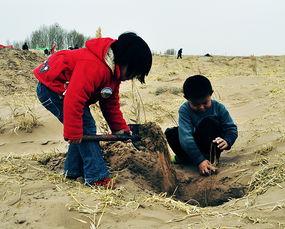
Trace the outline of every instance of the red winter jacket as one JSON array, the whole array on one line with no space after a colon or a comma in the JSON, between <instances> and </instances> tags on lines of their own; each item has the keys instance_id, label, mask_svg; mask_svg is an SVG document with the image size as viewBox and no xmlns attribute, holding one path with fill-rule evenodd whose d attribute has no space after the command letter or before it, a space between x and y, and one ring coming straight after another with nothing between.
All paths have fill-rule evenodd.
<instances>
[{"instance_id":1,"label":"red winter jacket","mask_svg":"<svg viewBox=\"0 0 285 229\"><path fill-rule=\"evenodd\" d=\"M126 123L120 110L119 98L120 72L119 66L115 65L114 73L104 59L111 44L116 41L110 38L99 38L90 40L86 42L86 48L74 50L62 50L49 57L46 61L33 71L38 80L52 90L57 93L64 96L64 137L68 139L78 139L83 137L83 123L82 119L84 106L99 102L102 112L112 131L122 130L129 131L129 127ZM101 90L105 88L111 88L112 92L111 96L107 98L101 97Z\"/></svg>"}]
</instances>

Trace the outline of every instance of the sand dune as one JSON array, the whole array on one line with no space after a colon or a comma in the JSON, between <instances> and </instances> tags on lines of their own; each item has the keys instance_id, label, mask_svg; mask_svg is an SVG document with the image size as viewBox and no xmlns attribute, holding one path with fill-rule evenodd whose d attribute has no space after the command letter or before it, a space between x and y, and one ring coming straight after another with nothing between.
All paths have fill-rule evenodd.
<instances>
[{"instance_id":1,"label":"sand dune","mask_svg":"<svg viewBox=\"0 0 285 229\"><path fill-rule=\"evenodd\" d=\"M62 125L37 102L34 91L36 82L30 71L45 59L41 54L1 48L0 53L0 194L1 201L0 218L0 227L10 229L21 228L77 228L214 228L285 228L285 167L285 126L284 88L285 84L285 56L237 57L213 56L214 57L186 56L180 61L172 57L154 56L153 66L144 86L127 82L122 84L121 95L122 110L127 121L144 123L149 132L143 132L145 151L138 151L129 143L103 143L104 154L118 185L115 190L85 187L80 180L70 181L64 178L60 173L67 146L62 137ZM214 98L225 104L238 126L239 138L232 149L222 154L219 173L210 177L201 177L194 167L170 164L166 156L173 153L167 149L162 133L168 127L176 125L178 107L184 101L181 91L182 84L187 77L194 74L203 74L209 77L214 87ZM95 106L93 110L99 127L105 127L100 113Z\"/></svg>"}]
</instances>

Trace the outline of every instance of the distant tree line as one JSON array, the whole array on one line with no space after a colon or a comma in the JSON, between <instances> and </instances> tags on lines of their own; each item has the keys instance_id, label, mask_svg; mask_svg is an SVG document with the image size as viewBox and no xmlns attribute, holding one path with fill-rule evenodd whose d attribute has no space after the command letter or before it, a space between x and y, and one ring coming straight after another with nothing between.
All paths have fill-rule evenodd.
<instances>
[{"instance_id":1,"label":"distant tree line","mask_svg":"<svg viewBox=\"0 0 285 229\"><path fill-rule=\"evenodd\" d=\"M176 53L175 49L167 49L164 54L167 55L175 55Z\"/></svg>"},{"instance_id":2,"label":"distant tree line","mask_svg":"<svg viewBox=\"0 0 285 229\"><path fill-rule=\"evenodd\" d=\"M167 49L167 50L163 52L159 51L152 50L152 55L176 55L176 50L172 48L171 49Z\"/></svg>"},{"instance_id":3,"label":"distant tree line","mask_svg":"<svg viewBox=\"0 0 285 229\"><path fill-rule=\"evenodd\" d=\"M6 41L6 45L11 45L15 48L21 49L23 44L27 43L28 47L32 49L38 48L42 49L53 46L54 43L56 43L56 50L66 49L77 46L79 48L83 47L87 39L88 41L92 37L87 37L80 33L75 30L68 31L64 29L57 23L54 24L49 26L43 25L38 29L32 32L30 36L23 41ZM172 48L168 49L164 52L164 55L176 55L176 50ZM102 37L102 32L101 27L98 27L95 34L96 38ZM159 54L152 50L153 55Z\"/></svg>"},{"instance_id":4,"label":"distant tree line","mask_svg":"<svg viewBox=\"0 0 285 229\"><path fill-rule=\"evenodd\" d=\"M12 45L16 48L21 48L24 43L26 42L30 48L34 49L39 48L51 47L55 42L58 50L62 49L66 49L70 47L75 47L76 45L80 48L83 47L86 40L91 39L90 37L87 37L80 33L75 30L68 31L64 29L57 23L54 24L49 26L44 25L42 26L38 29L32 32L30 36L26 39L23 41L15 41L11 43L11 42L8 41L6 42Z\"/></svg>"}]
</instances>

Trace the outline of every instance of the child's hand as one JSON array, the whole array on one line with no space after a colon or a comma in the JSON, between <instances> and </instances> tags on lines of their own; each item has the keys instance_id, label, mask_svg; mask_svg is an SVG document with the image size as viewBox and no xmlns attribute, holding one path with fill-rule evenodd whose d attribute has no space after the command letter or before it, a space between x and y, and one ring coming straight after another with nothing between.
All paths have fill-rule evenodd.
<instances>
[{"instance_id":1,"label":"child's hand","mask_svg":"<svg viewBox=\"0 0 285 229\"><path fill-rule=\"evenodd\" d=\"M220 137L218 137L212 141L214 142L212 143L217 143L217 147L222 150L226 149L229 145L228 144L225 140Z\"/></svg>"},{"instance_id":2,"label":"child's hand","mask_svg":"<svg viewBox=\"0 0 285 229\"><path fill-rule=\"evenodd\" d=\"M132 131L126 131L123 129L115 132L112 133L115 134L122 134L131 136L132 135ZM131 139L126 140L125 142L129 143L132 142Z\"/></svg>"},{"instance_id":3,"label":"child's hand","mask_svg":"<svg viewBox=\"0 0 285 229\"><path fill-rule=\"evenodd\" d=\"M217 170L218 169L209 162L211 161L206 160L202 161L199 165L199 169L201 174L204 175L209 175L213 173L216 173Z\"/></svg>"}]
</instances>

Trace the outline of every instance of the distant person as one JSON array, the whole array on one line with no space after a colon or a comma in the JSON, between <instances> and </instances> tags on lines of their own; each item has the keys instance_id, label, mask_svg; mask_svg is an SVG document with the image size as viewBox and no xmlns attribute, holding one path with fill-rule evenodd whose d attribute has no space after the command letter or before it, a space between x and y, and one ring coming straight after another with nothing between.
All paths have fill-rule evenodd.
<instances>
[{"instance_id":1,"label":"distant person","mask_svg":"<svg viewBox=\"0 0 285 229\"><path fill-rule=\"evenodd\" d=\"M178 51L177 55L177 59L180 59L178 58L182 59L182 49L181 47Z\"/></svg>"},{"instance_id":2,"label":"distant person","mask_svg":"<svg viewBox=\"0 0 285 229\"><path fill-rule=\"evenodd\" d=\"M152 57L150 48L145 41L134 33L124 33L117 39L105 38L91 39L86 42L86 48L82 48L77 50L64 50L57 52L49 57L44 63L34 70L34 74L39 81L37 87L37 94L40 101L43 105L63 123L64 134L64 138L69 144L68 150L64 166L64 172L68 178L73 179L84 176L85 184L97 186L107 186L110 182L108 168L104 162L99 143L95 141L82 142L83 135L96 135L96 125L88 106L99 101L100 108L112 132L130 135L130 129L126 122L120 109L119 94L120 85L122 81L137 79L143 84L145 80L145 76L149 73L152 63Z\"/></svg>"},{"instance_id":3,"label":"distant person","mask_svg":"<svg viewBox=\"0 0 285 229\"><path fill-rule=\"evenodd\" d=\"M46 48L45 50L44 48L44 53L46 56L50 55L50 51Z\"/></svg>"},{"instance_id":4,"label":"distant person","mask_svg":"<svg viewBox=\"0 0 285 229\"><path fill-rule=\"evenodd\" d=\"M29 48L26 42L25 42L22 47L22 50L29 50Z\"/></svg>"},{"instance_id":5,"label":"distant person","mask_svg":"<svg viewBox=\"0 0 285 229\"><path fill-rule=\"evenodd\" d=\"M225 106L217 101L212 99L211 98L213 91L210 81L204 76L200 75L195 75L186 79L183 86L184 97L187 101L180 106L179 113L179 127L168 128L165 132L167 140L174 153L176 154L173 162L180 163L197 165L201 174L204 175L209 175L216 172L215 162L218 163L220 155L223 150L229 150L234 143L238 135L237 128Z\"/></svg>"},{"instance_id":6,"label":"distant person","mask_svg":"<svg viewBox=\"0 0 285 229\"><path fill-rule=\"evenodd\" d=\"M51 48L51 54L54 54L55 52L56 47L56 43L55 42Z\"/></svg>"}]
</instances>

